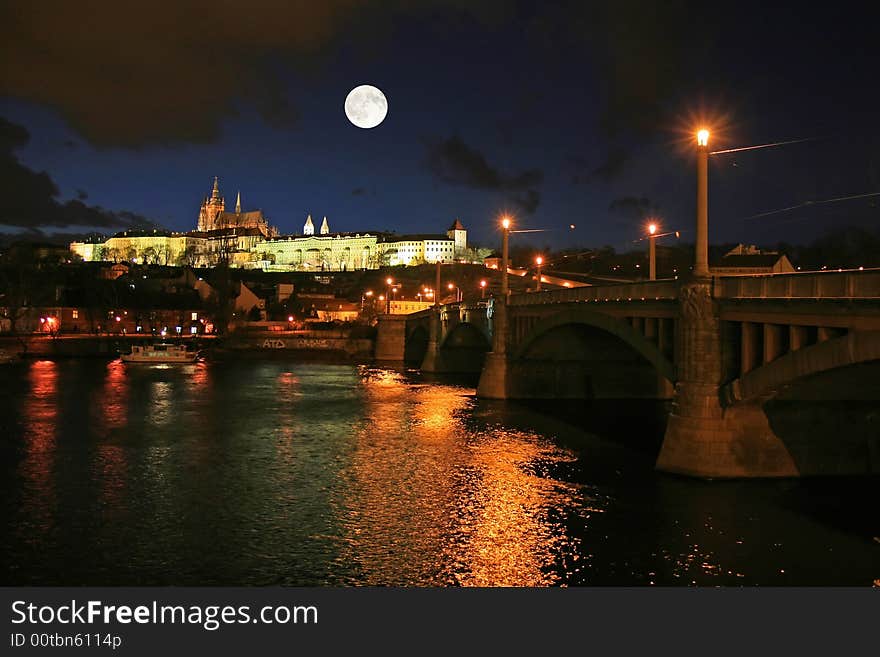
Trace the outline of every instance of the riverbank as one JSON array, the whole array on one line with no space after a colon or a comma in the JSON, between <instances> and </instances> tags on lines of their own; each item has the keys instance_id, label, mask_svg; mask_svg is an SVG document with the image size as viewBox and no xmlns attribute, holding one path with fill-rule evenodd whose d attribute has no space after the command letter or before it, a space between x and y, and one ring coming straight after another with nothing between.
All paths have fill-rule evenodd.
<instances>
[{"instance_id":1,"label":"riverbank","mask_svg":"<svg viewBox=\"0 0 880 657\"><path fill-rule=\"evenodd\" d=\"M160 341L184 344L190 349L204 352L206 357L215 359L261 357L286 358L335 362L366 362L373 358L374 341L368 332L342 329L298 331L239 331L225 337L201 336L106 335L98 336L86 334L53 336L44 335L0 336L0 360L39 359L94 358L114 359L121 353L129 352L132 345Z\"/></svg>"}]
</instances>

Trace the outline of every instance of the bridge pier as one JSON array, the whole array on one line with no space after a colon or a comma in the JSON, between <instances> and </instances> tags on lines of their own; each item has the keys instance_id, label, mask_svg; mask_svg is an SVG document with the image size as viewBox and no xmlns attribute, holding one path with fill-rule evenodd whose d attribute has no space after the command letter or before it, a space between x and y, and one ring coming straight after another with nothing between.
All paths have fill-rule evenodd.
<instances>
[{"instance_id":1,"label":"bridge pier","mask_svg":"<svg viewBox=\"0 0 880 657\"><path fill-rule=\"evenodd\" d=\"M711 279L696 279L683 285L680 290L677 344L680 357L678 368L679 377L663 443L656 464L657 470L706 478L761 477L798 476L798 470L784 443L774 433L760 404L755 402L723 408L719 392L723 381L721 324L717 303L712 297Z\"/></svg>"},{"instance_id":2,"label":"bridge pier","mask_svg":"<svg viewBox=\"0 0 880 657\"><path fill-rule=\"evenodd\" d=\"M421 365L422 372L437 373L446 372L440 351L441 335L441 317L439 307L436 307L430 319L428 344L424 359Z\"/></svg>"},{"instance_id":3,"label":"bridge pier","mask_svg":"<svg viewBox=\"0 0 880 657\"><path fill-rule=\"evenodd\" d=\"M404 361L406 346L406 315L383 314L378 317L377 330L374 358L378 361L391 361L400 362Z\"/></svg>"},{"instance_id":4,"label":"bridge pier","mask_svg":"<svg viewBox=\"0 0 880 657\"><path fill-rule=\"evenodd\" d=\"M508 388L509 364L507 351L508 335L508 316L507 299L501 298L493 306L491 319L493 323L492 340L492 350L486 356L477 389L478 397L490 399L508 399Z\"/></svg>"}]
</instances>

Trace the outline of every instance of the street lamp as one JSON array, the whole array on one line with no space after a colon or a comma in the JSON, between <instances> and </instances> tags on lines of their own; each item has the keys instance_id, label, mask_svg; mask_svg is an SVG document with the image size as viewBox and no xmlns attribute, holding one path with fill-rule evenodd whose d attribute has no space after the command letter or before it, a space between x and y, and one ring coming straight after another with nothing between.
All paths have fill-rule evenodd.
<instances>
[{"instance_id":1,"label":"street lamp","mask_svg":"<svg viewBox=\"0 0 880 657\"><path fill-rule=\"evenodd\" d=\"M484 279L482 280L481 280L479 284L481 289L481 298L485 299L486 289L487 285L487 281Z\"/></svg>"},{"instance_id":2,"label":"street lamp","mask_svg":"<svg viewBox=\"0 0 880 657\"><path fill-rule=\"evenodd\" d=\"M447 288L451 291L455 288L456 294L455 298L456 302L461 301L461 292L458 286L451 282L447 284Z\"/></svg>"},{"instance_id":3,"label":"street lamp","mask_svg":"<svg viewBox=\"0 0 880 657\"><path fill-rule=\"evenodd\" d=\"M651 222L648 226L649 238L649 280L656 280L656 248L655 250L656 235L658 228L657 224L655 222Z\"/></svg>"},{"instance_id":4,"label":"street lamp","mask_svg":"<svg viewBox=\"0 0 880 657\"><path fill-rule=\"evenodd\" d=\"M694 275L698 277L709 277L708 258L708 152L709 131L704 128L697 131L697 198L696 249Z\"/></svg>"},{"instance_id":5,"label":"street lamp","mask_svg":"<svg viewBox=\"0 0 880 657\"><path fill-rule=\"evenodd\" d=\"M541 291L541 268L543 261L542 255L535 258L537 273L537 278L536 291Z\"/></svg>"},{"instance_id":6,"label":"street lamp","mask_svg":"<svg viewBox=\"0 0 880 657\"><path fill-rule=\"evenodd\" d=\"M393 282L393 278L389 277L386 280L387 287L386 302L386 314L390 314L390 308L391 294Z\"/></svg>"},{"instance_id":7,"label":"street lamp","mask_svg":"<svg viewBox=\"0 0 880 657\"><path fill-rule=\"evenodd\" d=\"M509 292L508 285L508 243L511 224L511 217L504 215L501 220L502 232L503 237L502 246L502 280L501 297L507 302Z\"/></svg>"}]
</instances>

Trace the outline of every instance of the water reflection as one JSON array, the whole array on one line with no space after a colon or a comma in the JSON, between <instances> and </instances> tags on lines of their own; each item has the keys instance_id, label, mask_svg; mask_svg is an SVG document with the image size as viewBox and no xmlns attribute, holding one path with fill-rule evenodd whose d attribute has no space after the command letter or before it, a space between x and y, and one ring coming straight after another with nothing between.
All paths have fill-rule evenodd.
<instances>
[{"instance_id":1,"label":"water reflection","mask_svg":"<svg viewBox=\"0 0 880 657\"><path fill-rule=\"evenodd\" d=\"M572 414L539 412L522 405L477 401L472 387L429 382L412 372L278 361L197 364L163 368L88 361L36 361L8 371L0 397L0 418L10 418L0 444L9 457L0 484L0 531L9 538L0 545L0 584L167 584L396 585L517 586L604 584L650 585L869 584L876 578L877 523L864 513L864 501L876 497L876 483L845 486L837 482L699 482L655 474L651 449L638 452L639 433L629 433L630 445L601 440L582 429L584 408L574 408Z\"/></svg>"},{"instance_id":2,"label":"water reflection","mask_svg":"<svg viewBox=\"0 0 880 657\"><path fill-rule=\"evenodd\" d=\"M24 454L18 472L21 488L20 493L22 501L21 516L27 520L22 528L23 540L31 544L39 542L44 534L50 532L54 526L57 501L56 481L54 474L59 424L59 378L58 365L51 361L37 361L32 363L27 372L27 383L30 389L21 411Z\"/></svg>"},{"instance_id":3,"label":"water reflection","mask_svg":"<svg viewBox=\"0 0 880 657\"><path fill-rule=\"evenodd\" d=\"M369 583L426 583L476 586L541 585L558 583L561 576L557 568L565 551L578 548L565 534L560 510L577 513L582 509L575 487L542 477L534 463L572 460L574 456L533 434L513 432L497 426L475 433L464 424L475 403L472 390L440 385L414 385L399 373L362 371L367 415L371 420L358 433L346 492L346 549L341 557L359 564L357 576Z\"/></svg>"}]
</instances>

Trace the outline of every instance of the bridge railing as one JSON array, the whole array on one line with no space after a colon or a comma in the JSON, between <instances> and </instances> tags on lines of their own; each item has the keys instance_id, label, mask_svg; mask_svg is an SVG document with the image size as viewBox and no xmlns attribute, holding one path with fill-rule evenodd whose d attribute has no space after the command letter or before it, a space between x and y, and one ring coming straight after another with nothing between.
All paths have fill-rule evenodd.
<instances>
[{"instance_id":1,"label":"bridge railing","mask_svg":"<svg viewBox=\"0 0 880 657\"><path fill-rule=\"evenodd\" d=\"M513 295L510 298L509 305L534 305L586 301L618 301L658 299L676 299L678 292L678 281L671 280L664 280L589 286L557 290L552 290Z\"/></svg>"},{"instance_id":2,"label":"bridge railing","mask_svg":"<svg viewBox=\"0 0 880 657\"><path fill-rule=\"evenodd\" d=\"M812 272L721 277L716 278L714 296L721 298L864 298L875 299L880 298L880 269L823 272Z\"/></svg>"}]
</instances>

